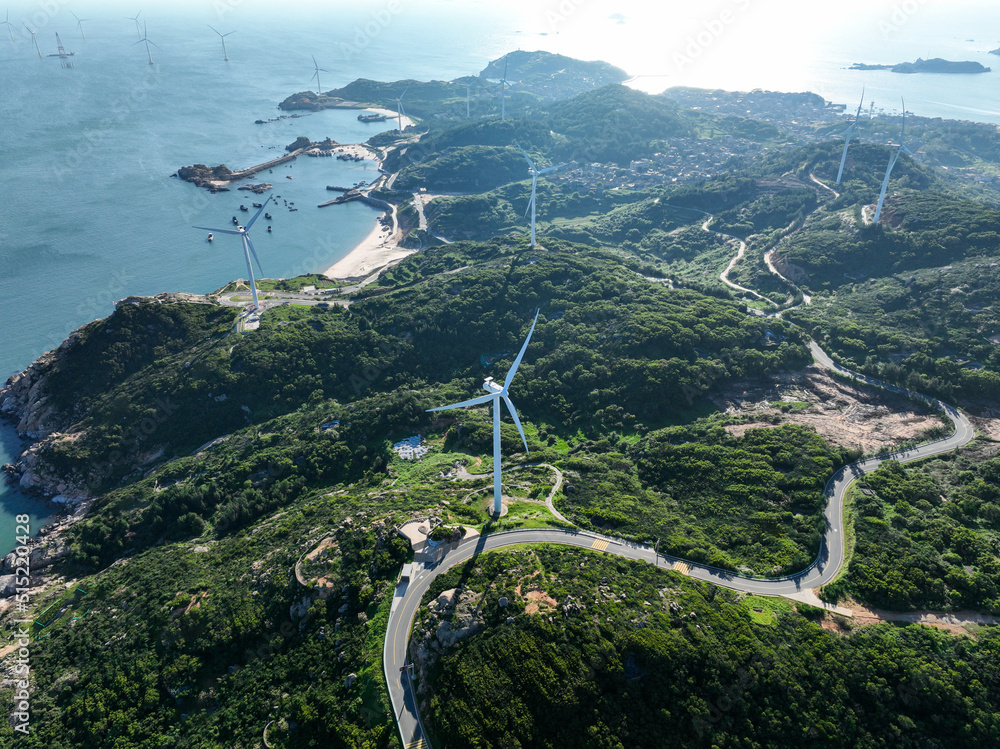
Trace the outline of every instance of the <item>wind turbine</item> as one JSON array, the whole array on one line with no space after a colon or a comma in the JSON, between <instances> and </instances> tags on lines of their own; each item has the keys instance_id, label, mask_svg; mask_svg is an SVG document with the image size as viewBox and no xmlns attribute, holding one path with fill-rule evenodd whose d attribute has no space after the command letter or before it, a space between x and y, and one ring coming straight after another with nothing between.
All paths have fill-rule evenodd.
<instances>
[{"instance_id":1,"label":"wind turbine","mask_svg":"<svg viewBox=\"0 0 1000 749\"><path fill-rule=\"evenodd\" d=\"M142 36L138 22L138 17L142 14L140 10L135 17L126 17L126 20L133 20L135 23L137 32L137 36L141 41Z\"/></svg>"},{"instance_id":2,"label":"wind turbine","mask_svg":"<svg viewBox=\"0 0 1000 749\"><path fill-rule=\"evenodd\" d=\"M507 87L513 87L508 82L506 78L507 72L507 57L505 54L504 60L505 64L504 69L504 74L500 81L501 97L501 117L502 121L505 120L505 91Z\"/></svg>"},{"instance_id":3,"label":"wind turbine","mask_svg":"<svg viewBox=\"0 0 1000 749\"><path fill-rule=\"evenodd\" d=\"M529 165L529 172L532 178L531 191L528 208L531 213L531 224L530 247L535 248L535 233L536 201L535 202L537 180L540 175L553 171L563 166L563 164L548 167L539 171L522 147L518 146L519 149Z\"/></svg>"},{"instance_id":4,"label":"wind turbine","mask_svg":"<svg viewBox=\"0 0 1000 749\"><path fill-rule=\"evenodd\" d=\"M209 25L208 27L220 36L222 43L224 51L224 60L229 61L227 50L226 51L225 37L236 32L234 31L223 34Z\"/></svg>"},{"instance_id":5,"label":"wind turbine","mask_svg":"<svg viewBox=\"0 0 1000 749\"><path fill-rule=\"evenodd\" d=\"M39 48L36 37L36 32L32 30L25 24L23 24L25 28L29 33L35 46L37 54L41 59L42 55Z\"/></svg>"},{"instance_id":6,"label":"wind turbine","mask_svg":"<svg viewBox=\"0 0 1000 749\"><path fill-rule=\"evenodd\" d=\"M500 404L501 399L506 403L527 452L528 448L522 426L513 404L508 395L509 386L526 351L538 318L540 309L536 314L530 330L521 349L506 376L503 385L498 385L491 376L485 380L483 387L489 394L443 407L428 409L428 412L433 412L467 407L492 402L493 406L493 460L494 494L493 516L499 518L502 512L501 493Z\"/></svg>"},{"instance_id":7,"label":"wind turbine","mask_svg":"<svg viewBox=\"0 0 1000 749\"><path fill-rule=\"evenodd\" d=\"M912 156L912 152L904 145L905 125L905 102L903 102L903 116L900 141L895 152L891 155L882 185L873 221L874 226L878 224L891 173L901 153L905 151L908 154Z\"/></svg>"},{"instance_id":8,"label":"wind turbine","mask_svg":"<svg viewBox=\"0 0 1000 749\"><path fill-rule=\"evenodd\" d=\"M9 20L9 9L6 13L6 19L4 23L8 28L12 44L17 42L16 41L13 35L13 31L14 26Z\"/></svg>"},{"instance_id":9,"label":"wind turbine","mask_svg":"<svg viewBox=\"0 0 1000 749\"><path fill-rule=\"evenodd\" d=\"M468 120L470 117L470 98L471 86L468 82L465 85L467 89L466 106L467 111L466 116Z\"/></svg>"},{"instance_id":10,"label":"wind turbine","mask_svg":"<svg viewBox=\"0 0 1000 749\"><path fill-rule=\"evenodd\" d=\"M317 82L317 94L318 96L322 94L322 90L319 73L321 72L330 72L325 69L319 68L315 57L313 55L312 57L314 64L315 70L313 78L315 78Z\"/></svg>"},{"instance_id":11,"label":"wind turbine","mask_svg":"<svg viewBox=\"0 0 1000 749\"><path fill-rule=\"evenodd\" d=\"M82 19L78 17L70 10L71 15L78 21L78 29L80 32L83 39L86 40L82 25L82 22L91 20L93 19Z\"/></svg>"},{"instance_id":12,"label":"wind turbine","mask_svg":"<svg viewBox=\"0 0 1000 749\"><path fill-rule=\"evenodd\" d=\"M836 182L836 184L840 184L845 166L848 148L852 135L853 131L857 125L859 120L864 97L864 87L861 98L855 119L844 133L845 141L840 165Z\"/></svg>"},{"instance_id":13,"label":"wind turbine","mask_svg":"<svg viewBox=\"0 0 1000 749\"><path fill-rule=\"evenodd\" d=\"M152 44L159 49L158 45L156 45L148 39L148 35L146 31L146 25L144 21L143 28L143 34L139 41L133 44L133 45L145 42L147 53L149 66L155 64L151 57L151 53L149 49L149 45Z\"/></svg>"},{"instance_id":14,"label":"wind turbine","mask_svg":"<svg viewBox=\"0 0 1000 749\"><path fill-rule=\"evenodd\" d=\"M403 131L403 127L401 122L403 114L402 99L405 95L409 88L403 90L403 92L400 96L395 99L397 106L397 112L398 128L400 133L404 132Z\"/></svg>"},{"instance_id":15,"label":"wind turbine","mask_svg":"<svg viewBox=\"0 0 1000 749\"><path fill-rule=\"evenodd\" d=\"M249 236L249 230L273 198L269 194L255 214L247 223L245 227L237 227L237 229L221 229L205 227L194 227L194 228L212 232L235 235L241 237L243 245L255 312L260 308L251 261L251 254L260 269L261 265Z\"/></svg>"}]
</instances>

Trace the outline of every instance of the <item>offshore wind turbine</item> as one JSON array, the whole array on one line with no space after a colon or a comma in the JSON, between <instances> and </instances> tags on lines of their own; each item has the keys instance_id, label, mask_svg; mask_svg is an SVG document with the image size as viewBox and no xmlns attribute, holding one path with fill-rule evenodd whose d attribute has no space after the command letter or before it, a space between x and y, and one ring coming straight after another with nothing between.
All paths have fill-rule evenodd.
<instances>
[{"instance_id":1,"label":"offshore wind turbine","mask_svg":"<svg viewBox=\"0 0 1000 749\"><path fill-rule=\"evenodd\" d=\"M901 153L905 151L908 154L912 156L912 152L904 145L905 127L905 102L903 102L903 115L900 141L896 150L891 156L887 168L881 188L873 221L874 226L878 224L891 173Z\"/></svg>"},{"instance_id":2,"label":"offshore wind turbine","mask_svg":"<svg viewBox=\"0 0 1000 749\"><path fill-rule=\"evenodd\" d=\"M78 29L80 32L83 39L86 40L82 25L82 22L91 20L93 19L82 19L78 17L70 10L71 15L78 21Z\"/></svg>"},{"instance_id":3,"label":"offshore wind turbine","mask_svg":"<svg viewBox=\"0 0 1000 749\"><path fill-rule=\"evenodd\" d=\"M25 28L30 34L38 55L40 59L42 55L39 49L36 36L36 32L32 30L25 24L23 24Z\"/></svg>"},{"instance_id":4,"label":"offshore wind turbine","mask_svg":"<svg viewBox=\"0 0 1000 749\"><path fill-rule=\"evenodd\" d=\"M251 254L258 267L262 271L260 262L249 236L249 230L273 198L269 194L255 214L247 223L245 227L238 226L236 230L204 227L193 227L214 233L230 234L241 237L246 261L253 301L254 312L260 308L255 280L251 262Z\"/></svg>"},{"instance_id":5,"label":"offshore wind turbine","mask_svg":"<svg viewBox=\"0 0 1000 749\"><path fill-rule=\"evenodd\" d=\"M151 53L149 47L150 44L160 49L155 43L148 39L148 35L146 31L146 25L144 21L143 28L143 34L139 41L133 44L133 45L145 42L147 53L149 66L155 64L151 57Z\"/></svg>"},{"instance_id":6,"label":"offshore wind turbine","mask_svg":"<svg viewBox=\"0 0 1000 749\"><path fill-rule=\"evenodd\" d=\"M485 380L483 387L489 394L446 406L426 410L432 412L461 408L492 402L493 412L493 460L494 494L493 516L499 518L502 512L501 491L500 406L501 399L507 406L527 452L528 448L522 425L508 393L510 384L526 351L538 318L540 310L538 310L524 343L506 376L503 385L498 385L491 376Z\"/></svg>"},{"instance_id":7,"label":"offshore wind turbine","mask_svg":"<svg viewBox=\"0 0 1000 749\"><path fill-rule=\"evenodd\" d=\"M536 189L537 181L540 175L553 171L565 165L563 164L556 165L538 170L523 148L518 145L519 149L529 165L529 172L532 178L531 191L528 208L531 213L530 247L535 248Z\"/></svg>"},{"instance_id":8,"label":"offshore wind turbine","mask_svg":"<svg viewBox=\"0 0 1000 749\"><path fill-rule=\"evenodd\" d=\"M225 37L235 32L235 30L227 33L223 34L209 25L207 26L219 35L222 41L224 52L224 60L229 61L228 55L225 42Z\"/></svg>"},{"instance_id":9,"label":"offshore wind turbine","mask_svg":"<svg viewBox=\"0 0 1000 749\"><path fill-rule=\"evenodd\" d=\"M3 23L8 27L8 29L12 43L17 43L13 35L13 31L14 26L9 20L9 10L7 10L6 15L6 19Z\"/></svg>"},{"instance_id":10,"label":"offshore wind turbine","mask_svg":"<svg viewBox=\"0 0 1000 749\"><path fill-rule=\"evenodd\" d=\"M840 165L836 181L836 184L840 184L845 166L848 148L852 135L853 131L859 122L860 114L863 105L864 93L864 87L857 111L855 119L844 133L845 141Z\"/></svg>"},{"instance_id":11,"label":"offshore wind turbine","mask_svg":"<svg viewBox=\"0 0 1000 749\"><path fill-rule=\"evenodd\" d=\"M322 90L319 73L321 72L330 72L325 69L319 68L316 58L312 56L313 61L315 70L313 78L315 78L317 83L317 96L322 95Z\"/></svg>"},{"instance_id":12,"label":"offshore wind turbine","mask_svg":"<svg viewBox=\"0 0 1000 749\"><path fill-rule=\"evenodd\" d=\"M126 17L126 20L133 20L135 24L137 32L137 36L141 41L142 35L138 22L138 17L142 14L140 10L135 17Z\"/></svg>"}]
</instances>

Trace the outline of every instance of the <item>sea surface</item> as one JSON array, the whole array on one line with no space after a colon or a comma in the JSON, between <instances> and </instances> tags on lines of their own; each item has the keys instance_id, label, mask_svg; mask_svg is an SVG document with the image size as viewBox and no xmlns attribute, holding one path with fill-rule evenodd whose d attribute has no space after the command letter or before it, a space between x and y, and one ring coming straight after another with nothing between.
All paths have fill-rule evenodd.
<instances>
[{"instance_id":1,"label":"sea surface","mask_svg":"<svg viewBox=\"0 0 1000 749\"><path fill-rule=\"evenodd\" d=\"M1000 9L983 2L843 2L835 15L828 4L733 0L699 3L587 0L532 2L473 0L396 0L348 3L220 0L163 7L54 1L9 7L14 41L5 25L0 30L0 382L58 344L76 327L112 312L113 301L128 295L170 291L209 292L246 273L238 241L220 236L210 246L197 226L227 228L240 206L261 198L239 191L212 195L170 176L181 166L199 163L244 167L276 157L299 135L356 144L387 126L358 123L354 110L331 110L259 125L253 121L281 116L276 104L291 93L314 88L314 55L324 91L363 77L386 81L447 79L476 73L506 51L543 49L585 59L605 59L637 77L628 84L653 93L674 85L745 90L814 91L853 110L864 86L867 105L893 112L905 96L907 110L920 115L1000 123L1000 72L971 76L914 76L846 70L852 62L895 62L931 57L972 60L1000 69L1000 57L986 53L1000 46ZM374 164L302 158L259 176L274 184L273 234L260 223L254 239L266 276L278 277L323 270L342 257L371 231L377 212L361 204L315 208L330 196L325 187L375 178ZM0 483L0 554L14 546L14 515L27 512L36 531L51 514L51 507ZM24 445L8 424L0 427L0 463L13 461ZM74 65L65 69L56 57L39 58L23 23L35 29L42 53L55 53L57 31ZM151 66L132 17L137 13L150 42ZM209 25L225 34L229 61L224 61L221 40Z\"/></svg>"}]
</instances>

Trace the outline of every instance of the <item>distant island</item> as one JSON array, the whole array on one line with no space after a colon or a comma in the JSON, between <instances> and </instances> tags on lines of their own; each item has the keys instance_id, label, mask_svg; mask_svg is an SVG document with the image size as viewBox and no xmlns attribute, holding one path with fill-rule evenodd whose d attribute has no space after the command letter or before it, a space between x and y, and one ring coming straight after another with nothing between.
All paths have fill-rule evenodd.
<instances>
[{"instance_id":1,"label":"distant island","mask_svg":"<svg viewBox=\"0 0 1000 749\"><path fill-rule=\"evenodd\" d=\"M996 48L998 49L991 50L989 53L989 54L1000 55L1000 48Z\"/></svg>"},{"instance_id":2,"label":"distant island","mask_svg":"<svg viewBox=\"0 0 1000 749\"><path fill-rule=\"evenodd\" d=\"M889 70L896 73L910 74L921 73L973 74L990 72L992 69L974 61L950 61L939 58L926 60L919 58L914 63L905 62L892 65L888 64L877 64L855 63L849 68L853 70ZM994 50L992 54L1000 54L1000 50Z\"/></svg>"}]
</instances>

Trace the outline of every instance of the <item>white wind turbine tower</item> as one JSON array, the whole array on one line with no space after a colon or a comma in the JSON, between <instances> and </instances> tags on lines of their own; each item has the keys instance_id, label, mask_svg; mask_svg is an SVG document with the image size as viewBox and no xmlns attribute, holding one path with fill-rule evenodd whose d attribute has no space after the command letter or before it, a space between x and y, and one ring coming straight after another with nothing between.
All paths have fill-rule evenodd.
<instances>
[{"instance_id":1,"label":"white wind turbine tower","mask_svg":"<svg viewBox=\"0 0 1000 749\"><path fill-rule=\"evenodd\" d=\"M891 156L887 168L880 192L875 213L873 220L873 224L878 225L891 173L901 153L904 152L912 156L912 152L904 145L905 127L905 102L903 102L903 116L900 141L896 150Z\"/></svg>"},{"instance_id":2,"label":"white wind turbine tower","mask_svg":"<svg viewBox=\"0 0 1000 749\"><path fill-rule=\"evenodd\" d=\"M32 30L25 24L23 24L25 28L30 34L38 55L41 59L42 55L41 53L37 43L36 32Z\"/></svg>"},{"instance_id":3,"label":"white wind turbine tower","mask_svg":"<svg viewBox=\"0 0 1000 749\"><path fill-rule=\"evenodd\" d=\"M143 34L139 41L133 44L133 45L145 42L147 52L148 60L148 65L153 65L154 62L151 57L151 53L149 47L150 44L160 49L155 43L148 39L148 35L146 31L146 25L144 21L143 28Z\"/></svg>"},{"instance_id":4,"label":"white wind turbine tower","mask_svg":"<svg viewBox=\"0 0 1000 749\"><path fill-rule=\"evenodd\" d=\"M322 95L322 90L319 73L322 72L329 72L328 70L320 68L319 67L315 57L316 56L312 56L313 61L315 70L313 78L315 78L317 83L317 96Z\"/></svg>"},{"instance_id":5,"label":"white wind turbine tower","mask_svg":"<svg viewBox=\"0 0 1000 749\"><path fill-rule=\"evenodd\" d=\"M835 184L840 184L844 170L848 151L848 147L852 136L853 131L859 122L860 114L863 103L864 95L864 87L861 98L855 119L844 133L845 142L837 178Z\"/></svg>"},{"instance_id":6,"label":"white wind turbine tower","mask_svg":"<svg viewBox=\"0 0 1000 749\"><path fill-rule=\"evenodd\" d=\"M9 9L6 14L6 20L3 22L8 28L12 44L17 42L16 41L13 35L13 30L14 26L9 20Z\"/></svg>"},{"instance_id":7,"label":"white wind turbine tower","mask_svg":"<svg viewBox=\"0 0 1000 749\"><path fill-rule=\"evenodd\" d=\"M126 20L133 20L135 24L137 32L137 36L141 41L142 35L138 22L138 18L141 14L140 10L135 17L126 17Z\"/></svg>"},{"instance_id":8,"label":"white wind turbine tower","mask_svg":"<svg viewBox=\"0 0 1000 749\"><path fill-rule=\"evenodd\" d=\"M398 128L400 133L403 133L402 118L404 111L402 105L402 98L406 95L404 94L408 91L407 87L400 96L395 99L397 106L397 110Z\"/></svg>"},{"instance_id":9,"label":"white wind turbine tower","mask_svg":"<svg viewBox=\"0 0 1000 749\"><path fill-rule=\"evenodd\" d=\"M530 247L535 248L536 192L536 188L538 177L543 174L553 171L563 166L563 164L548 167L541 170L537 169L522 147L518 146L519 149L529 165L529 172L532 178L531 191L528 208L531 214Z\"/></svg>"},{"instance_id":10,"label":"white wind turbine tower","mask_svg":"<svg viewBox=\"0 0 1000 749\"><path fill-rule=\"evenodd\" d=\"M224 52L224 61L229 61L228 55L225 42L225 37L235 32L235 30L227 33L223 34L209 25L208 26L209 28L219 35L222 41Z\"/></svg>"},{"instance_id":11,"label":"white wind turbine tower","mask_svg":"<svg viewBox=\"0 0 1000 749\"><path fill-rule=\"evenodd\" d=\"M80 31L82 39L86 40L82 25L82 22L91 20L93 19L82 19L78 17L70 10L71 15L78 21L78 30Z\"/></svg>"},{"instance_id":12,"label":"white wind turbine tower","mask_svg":"<svg viewBox=\"0 0 1000 749\"><path fill-rule=\"evenodd\" d=\"M504 61L504 74L500 81L501 99L501 117L502 121L505 120L505 89L512 86L508 82L506 77L507 73L507 57L505 54Z\"/></svg>"},{"instance_id":13,"label":"white wind turbine tower","mask_svg":"<svg viewBox=\"0 0 1000 749\"><path fill-rule=\"evenodd\" d=\"M215 232L239 236L242 240L249 278L249 282L253 300L254 312L260 309L256 285L251 262L251 254L260 269L261 265L249 236L249 231L253 224L269 204L272 199L270 193L255 214L247 223L245 227L238 226L236 230L204 227L193 227L214 233Z\"/></svg>"},{"instance_id":14,"label":"white wind turbine tower","mask_svg":"<svg viewBox=\"0 0 1000 749\"><path fill-rule=\"evenodd\" d=\"M528 451L525 435L515 408L508 395L509 386L526 351L538 318L539 312L537 310L534 320L523 345L506 376L503 385L498 385L491 376L485 380L483 387L489 394L454 404L427 410L433 412L461 408L492 402L493 412L493 460L494 494L493 516L499 518L502 512L501 491L500 400L505 402L524 444L526 452Z\"/></svg>"}]
</instances>

